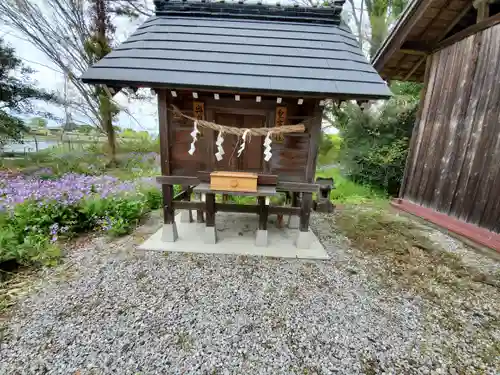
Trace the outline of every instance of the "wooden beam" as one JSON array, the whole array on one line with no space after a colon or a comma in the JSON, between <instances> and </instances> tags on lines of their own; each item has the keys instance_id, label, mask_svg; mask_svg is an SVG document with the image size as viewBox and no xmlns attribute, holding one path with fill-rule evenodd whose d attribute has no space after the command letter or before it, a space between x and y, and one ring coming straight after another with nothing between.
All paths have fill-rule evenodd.
<instances>
[{"instance_id":1,"label":"wooden beam","mask_svg":"<svg viewBox=\"0 0 500 375\"><path fill-rule=\"evenodd\" d=\"M428 52L418 50L408 49L403 48L398 51L402 52L404 54L410 55L425 56Z\"/></svg>"},{"instance_id":2,"label":"wooden beam","mask_svg":"<svg viewBox=\"0 0 500 375\"><path fill-rule=\"evenodd\" d=\"M414 64L413 68L404 76L403 81L407 81L417 70L426 60L427 56L423 56L418 62Z\"/></svg>"},{"instance_id":3,"label":"wooden beam","mask_svg":"<svg viewBox=\"0 0 500 375\"><path fill-rule=\"evenodd\" d=\"M308 183L286 182L278 182L276 189L279 191L300 192L305 193L315 193L319 192L319 185L317 184Z\"/></svg>"},{"instance_id":4,"label":"wooden beam","mask_svg":"<svg viewBox=\"0 0 500 375\"><path fill-rule=\"evenodd\" d=\"M433 2L433 0L422 0L420 1L416 1L409 5L403 14L400 20L392 31L387 39L382 45L379 51L383 54L375 56L377 57L373 61L373 65L377 71L382 71L382 68L393 54L399 50L411 31L426 12Z\"/></svg>"},{"instance_id":5,"label":"wooden beam","mask_svg":"<svg viewBox=\"0 0 500 375\"><path fill-rule=\"evenodd\" d=\"M172 185L176 184L183 185L198 185L200 182L198 178L197 177L187 176L160 176L156 177L156 179L157 184L166 185Z\"/></svg>"},{"instance_id":6,"label":"wooden beam","mask_svg":"<svg viewBox=\"0 0 500 375\"><path fill-rule=\"evenodd\" d=\"M173 197L173 200L176 201L184 200L189 193L190 195L190 192L188 190L184 190Z\"/></svg>"},{"instance_id":7,"label":"wooden beam","mask_svg":"<svg viewBox=\"0 0 500 375\"><path fill-rule=\"evenodd\" d=\"M300 215L301 211L301 207L293 207L273 206L269 206L269 214L273 214L292 215Z\"/></svg>"},{"instance_id":8,"label":"wooden beam","mask_svg":"<svg viewBox=\"0 0 500 375\"><path fill-rule=\"evenodd\" d=\"M229 203L226 204L222 203L215 203L215 212L253 213L259 213L259 205L255 205L251 204L249 205ZM205 202L187 201L174 201L173 204L174 209L185 209L205 211L206 207ZM268 214L298 215L302 212L300 207L274 206L270 205L268 208Z\"/></svg>"},{"instance_id":9,"label":"wooden beam","mask_svg":"<svg viewBox=\"0 0 500 375\"><path fill-rule=\"evenodd\" d=\"M444 40L437 44L435 51L442 49L470 36L486 29L494 26L500 23L500 13L499 13L485 20L475 24L459 32Z\"/></svg>"},{"instance_id":10,"label":"wooden beam","mask_svg":"<svg viewBox=\"0 0 500 375\"><path fill-rule=\"evenodd\" d=\"M432 46L430 43L417 41L405 41L401 47L402 50L410 51L415 53L410 53L413 54L426 54L432 51Z\"/></svg>"},{"instance_id":11,"label":"wooden beam","mask_svg":"<svg viewBox=\"0 0 500 375\"><path fill-rule=\"evenodd\" d=\"M421 49L425 49L425 51L419 51L424 54L421 59L415 64L408 74L403 77L403 80L408 80L426 60L428 55L436 50L436 46L431 47L429 44L424 44L420 46ZM459 13L457 15L450 24L441 35L438 39L440 43L446 36L470 10L472 8L472 4L469 4ZM403 45L411 46L411 44L416 42L412 42L407 41ZM414 43L413 48L419 47Z\"/></svg>"},{"instance_id":12,"label":"wooden beam","mask_svg":"<svg viewBox=\"0 0 500 375\"><path fill-rule=\"evenodd\" d=\"M439 41L443 40L446 36L460 21L471 9L472 8L472 4L470 4L464 7L464 8L455 18L445 30L438 39Z\"/></svg>"},{"instance_id":13,"label":"wooden beam","mask_svg":"<svg viewBox=\"0 0 500 375\"><path fill-rule=\"evenodd\" d=\"M174 209L179 209L198 210L205 210L205 202L187 201L174 201L173 204Z\"/></svg>"}]
</instances>

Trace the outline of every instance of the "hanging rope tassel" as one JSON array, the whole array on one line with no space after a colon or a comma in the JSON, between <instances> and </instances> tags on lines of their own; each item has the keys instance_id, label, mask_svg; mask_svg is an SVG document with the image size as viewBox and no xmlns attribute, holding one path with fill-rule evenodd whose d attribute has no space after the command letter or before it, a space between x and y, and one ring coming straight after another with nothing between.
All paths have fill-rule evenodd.
<instances>
[{"instance_id":1,"label":"hanging rope tassel","mask_svg":"<svg viewBox=\"0 0 500 375\"><path fill-rule=\"evenodd\" d=\"M215 154L217 161L221 161L223 158L223 156L225 153L222 146L224 139L222 135L223 133L220 131L219 130L216 142L217 148L217 153Z\"/></svg>"},{"instance_id":2,"label":"hanging rope tassel","mask_svg":"<svg viewBox=\"0 0 500 375\"><path fill-rule=\"evenodd\" d=\"M242 137L242 143L238 151L238 153L237 157L240 157L241 153L243 152L245 148L246 138L247 134L251 131L248 129L246 129L243 134Z\"/></svg>"},{"instance_id":3,"label":"hanging rope tassel","mask_svg":"<svg viewBox=\"0 0 500 375\"><path fill-rule=\"evenodd\" d=\"M189 134L191 135L193 140L190 146L190 148L188 152L191 156L193 155L196 149L195 146L195 144L197 140L197 134L199 134L200 133L197 126L198 125L198 121L194 121L194 126L193 131Z\"/></svg>"},{"instance_id":4,"label":"hanging rope tassel","mask_svg":"<svg viewBox=\"0 0 500 375\"><path fill-rule=\"evenodd\" d=\"M271 137L271 133L273 132L268 132L265 139L263 145L265 146L264 153L265 156L264 159L267 163L271 158L272 156L271 149L271 144L272 142Z\"/></svg>"}]
</instances>

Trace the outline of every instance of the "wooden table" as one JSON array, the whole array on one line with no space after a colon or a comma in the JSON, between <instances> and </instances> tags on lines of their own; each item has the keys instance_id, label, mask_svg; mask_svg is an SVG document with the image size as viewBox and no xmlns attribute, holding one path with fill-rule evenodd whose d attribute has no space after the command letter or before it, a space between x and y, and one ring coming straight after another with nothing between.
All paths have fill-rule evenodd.
<instances>
[{"instance_id":1,"label":"wooden table","mask_svg":"<svg viewBox=\"0 0 500 375\"><path fill-rule=\"evenodd\" d=\"M215 227L215 194L227 194L241 196L253 196L257 197L259 206L259 230L267 231L267 225L269 210L270 197L273 196L279 195L275 186L262 185L257 187L257 192L240 192L226 191L212 190L209 183L201 183L194 187L192 192L202 194L202 201L205 201L206 221L206 227Z\"/></svg>"}]
</instances>

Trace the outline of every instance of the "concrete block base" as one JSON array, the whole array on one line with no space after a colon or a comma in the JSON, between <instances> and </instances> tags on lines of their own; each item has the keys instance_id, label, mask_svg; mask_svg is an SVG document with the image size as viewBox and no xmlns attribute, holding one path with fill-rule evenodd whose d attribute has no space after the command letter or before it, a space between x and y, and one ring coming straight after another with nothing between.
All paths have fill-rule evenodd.
<instances>
[{"instance_id":1,"label":"concrete block base","mask_svg":"<svg viewBox=\"0 0 500 375\"><path fill-rule=\"evenodd\" d=\"M191 217L192 219L191 210L182 210L181 212L180 219L181 223L190 223L192 222Z\"/></svg>"},{"instance_id":2,"label":"concrete block base","mask_svg":"<svg viewBox=\"0 0 500 375\"><path fill-rule=\"evenodd\" d=\"M296 247L300 249L309 249L311 246L312 240L312 236L310 232L311 231L305 232L299 231L295 243Z\"/></svg>"},{"instance_id":3,"label":"concrete block base","mask_svg":"<svg viewBox=\"0 0 500 375\"><path fill-rule=\"evenodd\" d=\"M328 255L324 248L312 231L303 235L310 234L310 248L302 249L296 246L296 241L299 234L297 229L279 228L274 225L269 225L267 229L267 246L256 246L256 236L258 228L258 220L254 214L245 214L218 212L216 218L217 233L214 228L207 228L204 223L180 223L180 211L176 217L176 228L178 232L178 239L174 242L166 242L162 239L164 231L168 233L167 229L172 232L172 225L164 230L163 225L140 246L138 250L198 253L226 254L256 256L280 257L294 259L298 258L307 259L328 259ZM211 239L210 243L204 242L206 238Z\"/></svg>"},{"instance_id":4,"label":"concrete block base","mask_svg":"<svg viewBox=\"0 0 500 375\"><path fill-rule=\"evenodd\" d=\"M288 228L293 229L297 229L299 228L300 220L299 216L295 215L290 215L288 218L288 222L287 224Z\"/></svg>"},{"instance_id":5,"label":"concrete block base","mask_svg":"<svg viewBox=\"0 0 500 375\"><path fill-rule=\"evenodd\" d=\"M163 225L161 238L162 242L175 242L178 238L178 233L176 224L175 222L171 224L165 224Z\"/></svg>"},{"instance_id":6,"label":"concrete block base","mask_svg":"<svg viewBox=\"0 0 500 375\"><path fill-rule=\"evenodd\" d=\"M266 230L259 230L261 229L257 230L256 235L255 245L258 246L267 247L268 243L268 231Z\"/></svg>"},{"instance_id":7,"label":"concrete block base","mask_svg":"<svg viewBox=\"0 0 500 375\"><path fill-rule=\"evenodd\" d=\"M216 228L214 227L205 227L203 242L206 244L216 244L217 242L217 235Z\"/></svg>"}]
</instances>

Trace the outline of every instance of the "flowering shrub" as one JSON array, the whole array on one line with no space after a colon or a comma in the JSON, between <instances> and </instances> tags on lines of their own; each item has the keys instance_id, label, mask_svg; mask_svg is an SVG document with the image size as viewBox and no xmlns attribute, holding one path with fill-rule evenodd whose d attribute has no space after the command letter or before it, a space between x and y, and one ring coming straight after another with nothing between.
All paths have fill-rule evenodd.
<instances>
[{"instance_id":1,"label":"flowering shrub","mask_svg":"<svg viewBox=\"0 0 500 375\"><path fill-rule=\"evenodd\" d=\"M21 263L37 262L50 263L60 255L55 244L60 236L69 237L88 230L101 230L111 235L122 235L128 233L148 210L159 208L161 204L161 195L159 189L151 183L141 182L122 181L110 176L92 176L69 173L57 178L43 178L39 175L28 176L0 173L0 262L15 259ZM50 177L49 171L45 170L43 176Z\"/></svg>"}]
</instances>

